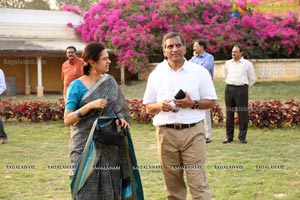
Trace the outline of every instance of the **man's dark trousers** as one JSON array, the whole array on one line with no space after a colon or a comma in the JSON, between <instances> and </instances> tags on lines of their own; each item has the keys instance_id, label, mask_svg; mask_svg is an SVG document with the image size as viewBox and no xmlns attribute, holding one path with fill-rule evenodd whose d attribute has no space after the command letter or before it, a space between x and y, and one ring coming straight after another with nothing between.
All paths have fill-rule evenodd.
<instances>
[{"instance_id":1,"label":"man's dark trousers","mask_svg":"<svg viewBox=\"0 0 300 200\"><path fill-rule=\"evenodd\" d=\"M3 139L7 139L7 136L4 130L3 122L1 118L0 119L0 138Z\"/></svg>"},{"instance_id":2,"label":"man's dark trousers","mask_svg":"<svg viewBox=\"0 0 300 200\"><path fill-rule=\"evenodd\" d=\"M225 92L226 117L226 134L228 139L233 139L234 137L234 117L235 111L237 111L239 124L239 134L238 138L241 140L245 140L246 138L247 131L248 127L248 85L237 86L235 85L226 85Z\"/></svg>"}]
</instances>

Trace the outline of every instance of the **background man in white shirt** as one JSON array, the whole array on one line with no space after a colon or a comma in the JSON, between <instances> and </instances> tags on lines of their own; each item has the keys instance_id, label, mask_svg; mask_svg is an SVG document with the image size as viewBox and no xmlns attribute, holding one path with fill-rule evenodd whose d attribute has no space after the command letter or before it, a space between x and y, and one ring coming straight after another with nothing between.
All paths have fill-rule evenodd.
<instances>
[{"instance_id":1,"label":"background man in white shirt","mask_svg":"<svg viewBox=\"0 0 300 200\"><path fill-rule=\"evenodd\" d=\"M146 111L155 115L152 125L156 126L156 130L158 145L158 154L166 186L168 200L185 200L187 194L186 187L183 175L185 171L191 195L194 200L207 200L211 199L210 190L204 168L206 156L205 133L204 125L203 121L205 117L204 110L212 108L215 104L217 97L213 83L208 71L204 68L194 63L188 61L184 58L186 51L186 46L185 41L180 34L174 32L170 32L163 37L162 46L165 59L162 63L158 64L154 71L149 75L146 90L144 95L143 102L146 106ZM185 97L176 100L174 97L181 88L184 92Z\"/></svg>"},{"instance_id":2,"label":"background man in white shirt","mask_svg":"<svg viewBox=\"0 0 300 200\"><path fill-rule=\"evenodd\" d=\"M7 136L4 130L4 128L3 123L1 117L0 120L0 144L4 144L7 143ZM0 95L4 93L6 89L6 86L5 77L3 72L0 68Z\"/></svg>"},{"instance_id":3,"label":"background man in white shirt","mask_svg":"<svg viewBox=\"0 0 300 200\"><path fill-rule=\"evenodd\" d=\"M225 93L226 117L226 138L223 142L224 144L228 143L233 142L234 134L234 117L235 111L237 111L239 124L239 133L238 137L241 143L247 143L246 137L248 128L248 87L253 85L255 82L255 77L253 64L249 61L243 58L243 52L239 46L234 46L232 50L232 59L227 61L225 64L225 80L226 84Z\"/></svg>"}]
</instances>

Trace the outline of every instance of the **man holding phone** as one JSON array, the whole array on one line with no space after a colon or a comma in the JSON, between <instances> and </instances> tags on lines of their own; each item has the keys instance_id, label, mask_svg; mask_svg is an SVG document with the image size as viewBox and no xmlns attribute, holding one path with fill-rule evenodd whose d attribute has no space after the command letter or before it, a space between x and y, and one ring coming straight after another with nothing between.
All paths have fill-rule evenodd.
<instances>
[{"instance_id":1,"label":"man holding phone","mask_svg":"<svg viewBox=\"0 0 300 200\"><path fill-rule=\"evenodd\" d=\"M171 32L164 35L162 44L165 60L158 65L153 72L149 75L146 90L144 95L143 102L146 106L147 113L155 114L152 125L156 126L156 130L158 145L158 154L166 186L168 200L178 199L182 200L186 199L187 192L183 174L186 173L187 182L193 199L199 199L206 200L211 199L210 190L204 168L206 156L206 141L205 130L203 121L205 117L204 110L212 108L215 104L217 98L214 86L208 71L202 67L185 59L186 49L186 42L179 33Z\"/></svg>"}]
</instances>

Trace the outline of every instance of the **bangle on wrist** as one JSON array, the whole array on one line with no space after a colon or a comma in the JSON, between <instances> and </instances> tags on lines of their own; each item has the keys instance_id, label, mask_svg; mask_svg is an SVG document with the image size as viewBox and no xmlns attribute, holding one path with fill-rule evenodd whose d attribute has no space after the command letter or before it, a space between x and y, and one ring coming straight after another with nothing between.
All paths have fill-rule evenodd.
<instances>
[{"instance_id":1,"label":"bangle on wrist","mask_svg":"<svg viewBox=\"0 0 300 200\"><path fill-rule=\"evenodd\" d=\"M76 114L78 118L82 118L83 116L79 109L76 111Z\"/></svg>"}]
</instances>

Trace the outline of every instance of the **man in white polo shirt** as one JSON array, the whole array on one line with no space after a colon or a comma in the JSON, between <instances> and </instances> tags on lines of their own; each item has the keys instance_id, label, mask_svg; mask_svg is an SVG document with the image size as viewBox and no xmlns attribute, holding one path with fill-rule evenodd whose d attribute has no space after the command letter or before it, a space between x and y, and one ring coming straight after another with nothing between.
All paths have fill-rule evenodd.
<instances>
[{"instance_id":1,"label":"man in white polo shirt","mask_svg":"<svg viewBox=\"0 0 300 200\"><path fill-rule=\"evenodd\" d=\"M203 121L205 117L204 109L209 109L213 107L217 98L213 83L208 71L204 68L194 63L187 61L184 57L186 53L186 46L185 41L179 33L174 32L170 32L163 37L162 46L165 60L157 66L148 78L146 90L144 95L143 102L146 106L147 113L155 114L152 125L156 126L156 130L158 145L158 154L166 186L168 200L186 200L187 192L183 174L186 173L187 181L193 200L207 200L211 199L210 190L204 168L206 156L206 138L204 125ZM184 92L180 95L175 96L181 88Z\"/></svg>"}]
</instances>

